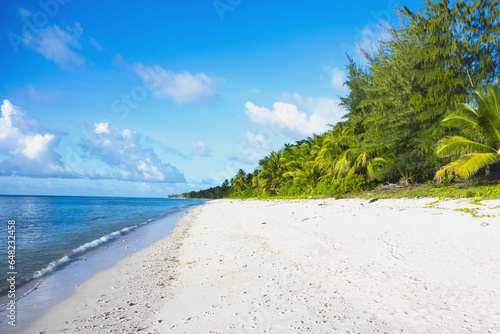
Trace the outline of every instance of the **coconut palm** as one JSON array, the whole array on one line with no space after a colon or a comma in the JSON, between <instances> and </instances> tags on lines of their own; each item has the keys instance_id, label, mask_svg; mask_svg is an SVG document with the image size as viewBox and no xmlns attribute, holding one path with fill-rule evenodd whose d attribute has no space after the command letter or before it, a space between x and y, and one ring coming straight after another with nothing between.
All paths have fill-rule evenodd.
<instances>
[{"instance_id":1,"label":"coconut palm","mask_svg":"<svg viewBox=\"0 0 500 334\"><path fill-rule=\"evenodd\" d=\"M281 152L273 152L269 155L259 161L260 172L258 175L258 180L259 188L265 192L271 191L278 195L279 190L283 183L283 173L284 171L281 162L282 155Z\"/></svg>"},{"instance_id":2,"label":"coconut palm","mask_svg":"<svg viewBox=\"0 0 500 334\"><path fill-rule=\"evenodd\" d=\"M247 176L243 169L239 169L235 177L231 180L231 187L237 190L244 190L248 188L247 181Z\"/></svg>"},{"instance_id":3,"label":"coconut palm","mask_svg":"<svg viewBox=\"0 0 500 334\"><path fill-rule=\"evenodd\" d=\"M335 174L335 167L337 159L347 147L348 137L352 136L354 128L346 126L345 123L337 123L333 129L325 134L322 144L317 156L315 158L315 162L321 170L323 180L324 179L334 174Z\"/></svg>"},{"instance_id":4,"label":"coconut palm","mask_svg":"<svg viewBox=\"0 0 500 334\"><path fill-rule=\"evenodd\" d=\"M436 150L436 155L440 157L455 157L457 158L437 172L436 177L443 177L450 173L454 173L461 177L467 177L476 172L482 167L486 167L488 172L489 165L500 161L500 85L490 85L483 91L478 90L474 92L475 100L475 107L465 104L459 104L456 110L442 120L447 126L459 128L462 132L464 136L451 136L444 138L437 143Z\"/></svg>"},{"instance_id":5,"label":"coconut palm","mask_svg":"<svg viewBox=\"0 0 500 334\"><path fill-rule=\"evenodd\" d=\"M284 169L284 176L289 179L289 178L293 178L294 173L298 170L300 170L302 165L307 162L307 156L306 151L303 147L298 144L294 144L296 145L291 145L285 148L282 155L280 162Z\"/></svg>"},{"instance_id":6,"label":"coconut palm","mask_svg":"<svg viewBox=\"0 0 500 334\"><path fill-rule=\"evenodd\" d=\"M385 159L376 156L376 151L358 142L353 146L342 152L336 160L335 166L336 176L338 178L349 175L357 174L365 174L367 183L370 183L374 177L375 169L378 167L387 165L387 161Z\"/></svg>"},{"instance_id":7,"label":"coconut palm","mask_svg":"<svg viewBox=\"0 0 500 334\"><path fill-rule=\"evenodd\" d=\"M354 132L354 127L340 124L334 130L324 141L324 148L320 153L316 161L322 164L326 172L322 178L324 179L330 176L337 179L349 175L363 173L366 175L366 180L369 184L373 180L375 167L380 166L387 165L387 161L381 157L377 157L375 149L367 146Z\"/></svg>"},{"instance_id":8,"label":"coconut palm","mask_svg":"<svg viewBox=\"0 0 500 334\"><path fill-rule=\"evenodd\" d=\"M311 195L314 194L314 189L321 175L317 164L307 164L302 167L302 169L295 172L293 180L294 184L299 186Z\"/></svg>"}]
</instances>

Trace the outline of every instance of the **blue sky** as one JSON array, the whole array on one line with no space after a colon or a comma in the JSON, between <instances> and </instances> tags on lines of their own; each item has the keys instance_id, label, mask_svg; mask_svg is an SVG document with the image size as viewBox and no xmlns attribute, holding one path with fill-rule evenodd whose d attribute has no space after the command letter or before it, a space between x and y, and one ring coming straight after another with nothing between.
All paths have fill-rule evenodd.
<instances>
[{"instance_id":1,"label":"blue sky","mask_svg":"<svg viewBox=\"0 0 500 334\"><path fill-rule=\"evenodd\" d=\"M326 130L346 113L338 106L339 98L349 92L341 85L345 79L346 52L359 63L363 62L358 45L371 50L385 34L377 32L377 23L398 24L395 1L262 1L258 0L124 1L100 1L54 0L24 1L4 0L0 6L1 35L0 124L0 194L82 195L156 197L214 186L233 176L238 169L253 171L259 159L289 143ZM405 0L398 3L415 9L422 5L418 0Z\"/></svg>"}]
</instances>

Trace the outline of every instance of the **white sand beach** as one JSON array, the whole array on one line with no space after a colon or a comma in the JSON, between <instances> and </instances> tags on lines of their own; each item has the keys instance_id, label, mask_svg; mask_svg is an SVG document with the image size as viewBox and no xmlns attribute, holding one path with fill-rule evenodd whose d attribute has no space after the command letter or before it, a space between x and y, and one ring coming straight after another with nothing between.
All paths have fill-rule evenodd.
<instances>
[{"instance_id":1,"label":"white sand beach","mask_svg":"<svg viewBox=\"0 0 500 334\"><path fill-rule=\"evenodd\" d=\"M108 270L101 272L76 288L73 296L50 309L28 329L26 333L375 333L500 333L500 216L500 201L482 201L484 205L472 204L469 199L442 201L427 198L371 201L359 199L329 199L285 201L217 200L197 209L180 221L171 235L124 259ZM476 209L473 215L463 208Z\"/></svg>"}]
</instances>

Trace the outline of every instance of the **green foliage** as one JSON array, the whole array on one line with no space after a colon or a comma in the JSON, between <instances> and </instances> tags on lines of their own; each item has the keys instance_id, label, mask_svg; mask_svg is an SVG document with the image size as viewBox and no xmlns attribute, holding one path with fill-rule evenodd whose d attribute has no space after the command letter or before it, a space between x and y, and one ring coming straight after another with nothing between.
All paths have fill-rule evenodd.
<instances>
[{"instance_id":1,"label":"green foliage","mask_svg":"<svg viewBox=\"0 0 500 334\"><path fill-rule=\"evenodd\" d=\"M367 188L366 178L361 175L349 175L344 178L338 179L325 180L321 181L317 184L315 193L319 195L323 195L334 196L343 195L352 193L359 192Z\"/></svg>"},{"instance_id":2,"label":"green foliage","mask_svg":"<svg viewBox=\"0 0 500 334\"><path fill-rule=\"evenodd\" d=\"M305 189L298 184L290 180L284 184L280 189L279 192L279 196L288 197L292 197L301 196L305 194Z\"/></svg>"},{"instance_id":3,"label":"green foliage","mask_svg":"<svg viewBox=\"0 0 500 334\"><path fill-rule=\"evenodd\" d=\"M193 191L180 195L174 195L170 197L197 198L217 199L227 197L231 190L231 188L229 185L229 181L225 180L222 186L218 186L198 191Z\"/></svg>"},{"instance_id":4,"label":"green foliage","mask_svg":"<svg viewBox=\"0 0 500 334\"><path fill-rule=\"evenodd\" d=\"M237 197L344 195L370 187L371 181L390 182L405 181L409 184L431 180L442 165L449 163L437 176L442 177L449 173L465 176L500 160L499 87L488 87L485 94L477 90L475 104L469 105L472 91L478 87L485 87L495 81L500 72L500 21L500 4L498 0L424 0L425 7L415 13L405 7L397 9L401 19L400 28L385 28L390 39L382 43L373 54L364 53L368 62L366 68L357 64L348 55L347 80L344 84L350 90L347 96L341 98L340 106L346 109L345 121L332 125L332 129L285 146L261 159L253 173L246 174L241 168L231 181L231 189L226 195ZM465 190L454 194L454 179L449 178L425 193L464 197L468 195ZM415 190L408 190L411 197ZM495 98L489 93L495 91Z\"/></svg>"},{"instance_id":5,"label":"green foliage","mask_svg":"<svg viewBox=\"0 0 500 334\"><path fill-rule=\"evenodd\" d=\"M472 106L464 104L459 105L457 109L446 117L442 122L448 125L459 128L462 132L464 136L449 136L439 141L436 148L436 155L444 157L449 156L453 156L457 157L454 161L443 167L436 175L441 178L449 173L455 173L461 177L467 177L477 171L481 168L500 161L500 155L498 152L500 148L500 86L496 85L491 85L485 88L485 92L479 90L475 91L475 98L476 109Z\"/></svg>"},{"instance_id":6,"label":"green foliage","mask_svg":"<svg viewBox=\"0 0 500 334\"><path fill-rule=\"evenodd\" d=\"M348 126L351 126L355 134L365 133L365 127L364 125L366 116L369 115L369 110L363 102L365 101L367 93L365 88L367 83L371 78L370 73L359 66L347 55L349 63L347 67L348 72L347 81L343 84L350 89L350 93L345 97L340 97L341 102L340 106L346 108L348 112L343 118L347 119Z\"/></svg>"},{"instance_id":7,"label":"green foliage","mask_svg":"<svg viewBox=\"0 0 500 334\"><path fill-rule=\"evenodd\" d=\"M475 192L472 190L470 189L466 191L465 196L465 197L470 198L475 196Z\"/></svg>"},{"instance_id":8,"label":"green foliage","mask_svg":"<svg viewBox=\"0 0 500 334\"><path fill-rule=\"evenodd\" d=\"M490 199L496 199L500 198L500 184L494 185L478 185L458 183L450 186L437 188L427 185L421 185L402 190L395 191L391 192L377 193L377 198L407 198L430 197L436 197L441 199L450 198L465 198L478 197ZM373 193L361 195L365 197L372 198Z\"/></svg>"},{"instance_id":9,"label":"green foliage","mask_svg":"<svg viewBox=\"0 0 500 334\"><path fill-rule=\"evenodd\" d=\"M437 188L448 187L455 183L460 182L460 178L456 176L448 176L450 177L443 178L441 181L441 183L436 183L432 181L429 181L428 184L430 187Z\"/></svg>"},{"instance_id":10,"label":"green foliage","mask_svg":"<svg viewBox=\"0 0 500 334\"><path fill-rule=\"evenodd\" d=\"M282 162L281 163L282 156L282 152L272 152L271 155L264 158L259 161L260 172L257 177L258 181L258 188L265 193L270 192L276 194L278 193L280 188L284 182L283 173L284 172Z\"/></svg>"},{"instance_id":11,"label":"green foliage","mask_svg":"<svg viewBox=\"0 0 500 334\"><path fill-rule=\"evenodd\" d=\"M236 175L231 181L231 185L232 189L244 191L245 190L251 186L251 173L248 177L246 173L245 173L243 169L239 169Z\"/></svg>"}]
</instances>

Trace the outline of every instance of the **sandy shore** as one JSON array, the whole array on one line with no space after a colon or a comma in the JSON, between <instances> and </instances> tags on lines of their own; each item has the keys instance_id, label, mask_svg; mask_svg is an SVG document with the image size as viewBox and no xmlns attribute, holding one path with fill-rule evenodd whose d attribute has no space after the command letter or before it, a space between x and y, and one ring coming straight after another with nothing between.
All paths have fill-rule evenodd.
<instances>
[{"instance_id":1,"label":"sandy shore","mask_svg":"<svg viewBox=\"0 0 500 334\"><path fill-rule=\"evenodd\" d=\"M124 259L111 269L101 272L76 288L73 296L47 311L26 333L128 333L138 331L142 333L388 333L500 333L500 217L486 217L500 214L500 201L484 201L482 205L472 205L468 199L437 202L433 199L399 200L328 200L258 201L226 200L214 201L183 218L171 235ZM463 208L476 209L472 215Z\"/></svg>"}]
</instances>

